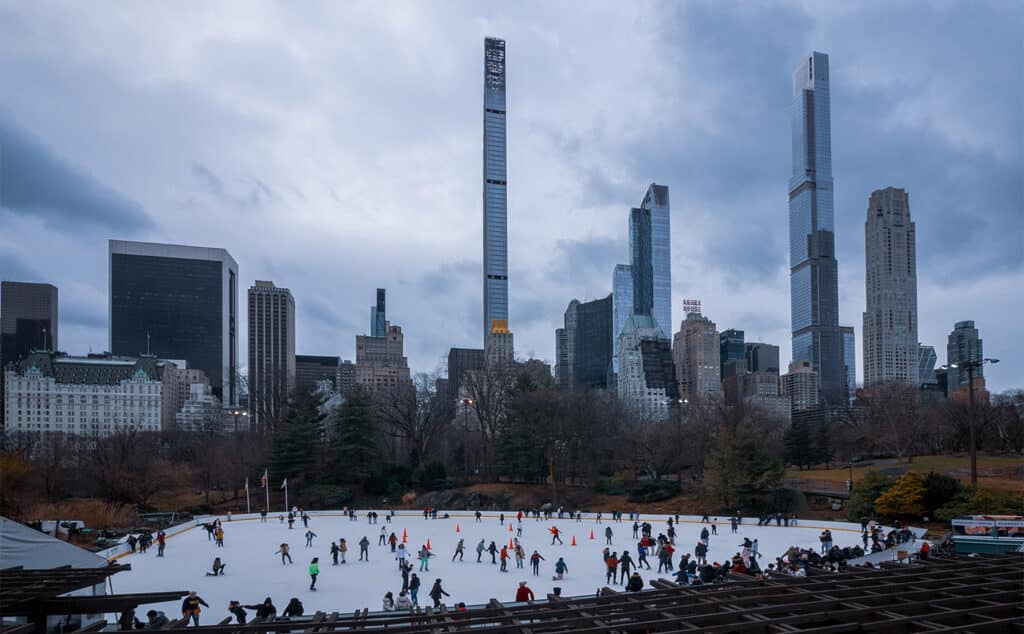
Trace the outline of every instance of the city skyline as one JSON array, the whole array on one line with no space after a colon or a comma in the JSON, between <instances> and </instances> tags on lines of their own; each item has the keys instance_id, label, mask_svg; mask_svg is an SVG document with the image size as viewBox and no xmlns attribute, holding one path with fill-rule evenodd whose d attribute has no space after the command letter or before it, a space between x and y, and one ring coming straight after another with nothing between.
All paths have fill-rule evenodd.
<instances>
[{"instance_id":1,"label":"city skyline","mask_svg":"<svg viewBox=\"0 0 1024 634\"><path fill-rule=\"evenodd\" d=\"M363 38L335 59L316 36L303 45L316 64L293 77L297 52L268 67L272 90L249 83L245 72L215 90L203 82L236 73L243 59L277 50L258 28L248 38L217 24L173 46L160 31L159 8L133 16L133 26L97 23L73 7L57 11L12 8L0 62L13 87L0 103L0 137L7 159L0 223L0 278L53 283L61 292L61 346L74 355L106 348L106 239L131 239L225 248L239 261L246 287L256 279L274 279L296 295L297 352L353 358L352 335L366 332L366 299L377 286L392 289L389 316L403 327L412 368L432 370L451 346L479 346L480 118L479 50L485 34L505 37L516 52L514 110L509 112L509 178L520 185L509 198L510 317L520 355L554 360L552 333L570 296L586 301L608 295L609 273L626 251L621 219L645 183L662 182L673 191L672 324L679 326L683 296L703 297L706 314L721 327L744 329L749 340L779 345L787 367L789 324L785 179L789 170L789 75L809 50L827 52L833 65L832 121L840 323L857 324L864 309L863 202L872 191L893 185L914 193L918 230L919 340L940 350L956 321L975 320L989 354L1004 361L985 374L990 388L998 390L1024 385L1024 363L1011 318L1022 310L1020 257L1020 147L1006 131L1020 128L1020 86L1007 86L997 76L1015 76L993 52L1011 43L1014 20L993 19L993 11L898 9L881 29L908 33L901 42L882 42L875 29L840 31L829 15L809 15L798 9L764 13L791 41L757 35L756 8L716 13L716 29L741 36L721 61L698 49L662 46L672 32L698 33L705 16L699 8L671 7L665 27L654 29L629 7L608 7L581 21L579 35L537 36L528 15L444 11L437 18L404 8L439 34L415 32L436 66L371 46L382 79L356 73L373 91L342 77L337 93L321 93L313 78L331 61L346 70ZM75 58L70 62L44 46L20 46L19 23L53 28ZM101 50L105 41L132 43L136 37L153 39L137 70ZM945 36L982 21L1002 23L986 40L960 40L960 62L945 51ZM612 28L630 54L622 60L585 37L599 27ZM365 37L410 34L401 23L375 24ZM98 74L104 98L76 80L77 70ZM194 56L203 45L226 67L203 69ZM656 86L661 104L637 103L632 95ZM307 31L293 19L280 21L292 40ZM541 59L562 58L573 73L548 69ZM295 98L313 91L327 104L307 105ZM893 84L893 59L911 85ZM550 24L568 24L570 16L550 9ZM993 58L997 68L980 76L974 70ZM987 94L986 105L972 103L972 94ZM77 112L74 125L63 117L64 108ZM743 187L735 187L735 170L745 174ZM297 162L290 169L275 154Z\"/></svg>"}]
</instances>

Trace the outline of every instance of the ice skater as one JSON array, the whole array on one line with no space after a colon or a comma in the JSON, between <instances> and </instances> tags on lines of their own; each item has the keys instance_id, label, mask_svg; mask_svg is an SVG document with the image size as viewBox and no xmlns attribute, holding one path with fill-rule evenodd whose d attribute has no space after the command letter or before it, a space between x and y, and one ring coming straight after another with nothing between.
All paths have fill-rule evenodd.
<instances>
[{"instance_id":1,"label":"ice skater","mask_svg":"<svg viewBox=\"0 0 1024 634\"><path fill-rule=\"evenodd\" d=\"M441 608L441 596L450 596L442 587L442 580L437 577L429 594L434 603L434 608Z\"/></svg>"},{"instance_id":2,"label":"ice skater","mask_svg":"<svg viewBox=\"0 0 1024 634\"><path fill-rule=\"evenodd\" d=\"M563 558L560 556L555 565L555 575L552 580L562 580L564 576L568 571L568 567Z\"/></svg>"},{"instance_id":3,"label":"ice skater","mask_svg":"<svg viewBox=\"0 0 1024 634\"><path fill-rule=\"evenodd\" d=\"M311 530L307 530L305 534L306 547L312 547L313 539L318 536Z\"/></svg>"},{"instance_id":4,"label":"ice skater","mask_svg":"<svg viewBox=\"0 0 1024 634\"><path fill-rule=\"evenodd\" d=\"M226 568L226 564L222 563L221 559L220 557L216 557L213 562L212 567L212 572L207 572L205 576L219 576L224 574L224 569Z\"/></svg>"},{"instance_id":5,"label":"ice skater","mask_svg":"<svg viewBox=\"0 0 1024 634\"><path fill-rule=\"evenodd\" d=\"M339 543L339 552L341 560L341 564L346 564L347 547L347 543L344 538L340 538Z\"/></svg>"},{"instance_id":6,"label":"ice skater","mask_svg":"<svg viewBox=\"0 0 1024 634\"><path fill-rule=\"evenodd\" d=\"M407 551L404 544L399 544L396 554L396 558L399 563L399 570L405 565L407 555Z\"/></svg>"},{"instance_id":7,"label":"ice skater","mask_svg":"<svg viewBox=\"0 0 1024 634\"><path fill-rule=\"evenodd\" d=\"M282 543L279 548L280 549L273 554L281 554L281 559L283 566L285 563L285 559L287 558L289 564L293 563L291 556L289 552L289 545L286 543Z\"/></svg>"},{"instance_id":8,"label":"ice skater","mask_svg":"<svg viewBox=\"0 0 1024 634\"><path fill-rule=\"evenodd\" d=\"M311 582L309 590L316 591L315 585L320 571L319 572L318 558L314 557L311 561L309 568L309 574L311 578Z\"/></svg>"},{"instance_id":9,"label":"ice skater","mask_svg":"<svg viewBox=\"0 0 1024 634\"><path fill-rule=\"evenodd\" d=\"M360 556L359 560L362 561L364 560L368 562L369 558L368 553L369 541L367 537L363 536L359 543L360 549ZM392 546L392 552L396 549Z\"/></svg>"},{"instance_id":10,"label":"ice skater","mask_svg":"<svg viewBox=\"0 0 1024 634\"><path fill-rule=\"evenodd\" d=\"M552 540L551 544L554 545L556 541L560 544L564 544L560 536L560 531L557 527L553 526L548 530L552 535Z\"/></svg>"},{"instance_id":11,"label":"ice skater","mask_svg":"<svg viewBox=\"0 0 1024 634\"><path fill-rule=\"evenodd\" d=\"M611 526L605 528L606 545L612 545L612 541L613 533Z\"/></svg>"},{"instance_id":12,"label":"ice skater","mask_svg":"<svg viewBox=\"0 0 1024 634\"><path fill-rule=\"evenodd\" d=\"M539 569L540 561L544 560L544 557L540 555L538 551L534 550L530 557L531 565L534 577L539 575Z\"/></svg>"},{"instance_id":13,"label":"ice skater","mask_svg":"<svg viewBox=\"0 0 1024 634\"><path fill-rule=\"evenodd\" d=\"M332 541L331 546L332 565L337 566L339 562L339 556L340 550L338 544Z\"/></svg>"},{"instance_id":14,"label":"ice skater","mask_svg":"<svg viewBox=\"0 0 1024 634\"><path fill-rule=\"evenodd\" d=\"M486 550L485 541L484 539L481 539L476 547L477 557L477 563L481 563L482 554Z\"/></svg>"},{"instance_id":15,"label":"ice skater","mask_svg":"<svg viewBox=\"0 0 1024 634\"><path fill-rule=\"evenodd\" d=\"M459 557L460 563L463 559L464 553L464 539L460 538L458 542L456 547L455 552L452 557L451 561L454 562L456 557Z\"/></svg>"}]
</instances>

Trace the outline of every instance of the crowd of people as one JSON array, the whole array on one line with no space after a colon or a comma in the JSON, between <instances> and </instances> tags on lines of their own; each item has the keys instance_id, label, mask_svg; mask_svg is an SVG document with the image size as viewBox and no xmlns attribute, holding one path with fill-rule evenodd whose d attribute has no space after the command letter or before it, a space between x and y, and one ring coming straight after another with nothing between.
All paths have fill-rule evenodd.
<instances>
[{"instance_id":1,"label":"crowd of people","mask_svg":"<svg viewBox=\"0 0 1024 634\"><path fill-rule=\"evenodd\" d=\"M605 546L601 553L605 584L621 586L631 593L644 589L643 570L653 575L666 575L680 585L718 584L737 579L758 579L781 575L805 575L846 569L849 560L915 539L909 528L898 525L887 531L875 522L862 521L863 546L839 547L833 543L830 529L821 531L819 550L791 547L765 567L757 539L739 536L735 554L721 561L708 561L710 539L718 539L718 517L702 516L696 539L690 549L680 546L679 515L668 516L657 530L651 521L642 521L639 514L612 511L602 532ZM492 564L499 575L525 571L527 561L533 577L540 577L544 561L553 568L552 582L564 580L570 569L562 556L544 555L537 549L528 550L521 544L525 521L558 518L581 522L581 512L559 509L520 510L508 516L501 512L497 517L500 528L516 534L507 541L481 539L475 544L476 564ZM382 597L381 610L406 611L420 607L421 573L430 572L430 561L437 556L428 541L414 550L388 526L395 514L393 510L384 516L386 524L380 527L377 546L385 549L397 564L396 591L387 590ZM262 620L303 615L303 607L299 598L292 598L280 615L269 596L261 603L247 605L232 599L226 608L239 625L252 618ZM292 527L299 520L305 529L305 548L313 549L317 534L310 527L311 517L304 509L294 508L280 518ZM197 625L202 608L210 606L193 591L181 604L182 617ZM163 612L150 610L144 624L133 615L122 615L122 627L130 622L132 628L157 626L168 619ZM427 596L432 607L439 608L449 596L439 576L430 583ZM332 566L346 565L348 546L344 537L329 544ZM759 516L757 525L795 526L795 516L776 513ZM202 525L217 548L224 547L224 528L219 518ZM612 526L621 525L626 517L632 525L632 538L628 546L613 551L616 533L625 534ZM534 601L534 592L525 580L518 580L514 596L515 601ZM308 564L309 591L314 591L320 574L319 557L313 556ZM285 567L294 564L291 546L283 541L275 552ZM459 537L450 560L463 562L467 547L465 539ZM223 577L227 565L218 555L206 576ZM370 539L364 535L358 542L361 561L370 561ZM547 529L551 536L551 546L564 545L561 528L554 524ZM732 534L739 534L743 516L738 512L728 519ZM144 553L149 544L133 536L128 541L134 553L137 544ZM428 508L423 510L424 519L438 519L437 509ZM377 524L379 516L375 511L364 514L368 524ZM356 510L343 509L350 522L359 520ZM162 556L166 537L161 530L157 535ZM595 523L605 524L603 513L595 514ZM483 523L483 513L474 513L475 522ZM455 610L465 610L465 602L455 602ZM260 521L266 521L266 511L260 512ZM552 592L558 596L562 589L556 586Z\"/></svg>"}]
</instances>

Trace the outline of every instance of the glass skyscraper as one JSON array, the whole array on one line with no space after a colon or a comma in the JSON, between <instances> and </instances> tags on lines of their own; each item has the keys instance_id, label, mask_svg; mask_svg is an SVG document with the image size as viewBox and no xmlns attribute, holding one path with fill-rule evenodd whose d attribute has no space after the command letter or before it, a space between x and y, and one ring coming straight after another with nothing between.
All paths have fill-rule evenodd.
<instances>
[{"instance_id":1,"label":"glass skyscraper","mask_svg":"<svg viewBox=\"0 0 1024 634\"><path fill-rule=\"evenodd\" d=\"M794 72L792 110L792 174L789 184L789 217L790 239L792 349L793 361L809 361L819 376L821 395L827 403L841 405L847 397L847 377L844 371L843 345L838 316L838 279L835 252L833 192L831 165L829 66L827 55L814 52Z\"/></svg>"},{"instance_id":2,"label":"glass skyscraper","mask_svg":"<svg viewBox=\"0 0 1024 634\"><path fill-rule=\"evenodd\" d=\"M379 287L376 291L376 303L370 310L371 336L378 337L383 337L387 335L386 328L386 290Z\"/></svg>"},{"instance_id":3,"label":"glass skyscraper","mask_svg":"<svg viewBox=\"0 0 1024 634\"><path fill-rule=\"evenodd\" d=\"M483 300L485 345L492 334L508 334L507 196L506 103L505 40L495 38L485 38L485 47L483 150L483 226L484 296Z\"/></svg>"},{"instance_id":4,"label":"glass skyscraper","mask_svg":"<svg viewBox=\"0 0 1024 634\"><path fill-rule=\"evenodd\" d=\"M843 347L843 356L844 372L846 380L848 397L852 400L855 396L857 383L856 374L856 354L855 331L852 326L840 326L840 332L842 337Z\"/></svg>"},{"instance_id":5,"label":"glass skyscraper","mask_svg":"<svg viewBox=\"0 0 1024 634\"><path fill-rule=\"evenodd\" d=\"M651 263L652 283L653 316L656 323L667 337L672 334L671 281L671 247L669 187L652 183L645 194L641 208L650 212Z\"/></svg>"},{"instance_id":6,"label":"glass skyscraper","mask_svg":"<svg viewBox=\"0 0 1024 634\"><path fill-rule=\"evenodd\" d=\"M652 220L650 210L634 208L630 210L629 231L630 267L633 278L633 301L632 310L635 315L649 315L653 317L654 297L652 250Z\"/></svg>"},{"instance_id":7,"label":"glass skyscraper","mask_svg":"<svg viewBox=\"0 0 1024 634\"><path fill-rule=\"evenodd\" d=\"M188 367L205 371L216 396L227 406L238 405L237 380L237 263L225 249L109 240L109 294L110 310L109 333L110 351L115 355L137 357L141 354L151 353L162 358L186 360Z\"/></svg>"}]
</instances>

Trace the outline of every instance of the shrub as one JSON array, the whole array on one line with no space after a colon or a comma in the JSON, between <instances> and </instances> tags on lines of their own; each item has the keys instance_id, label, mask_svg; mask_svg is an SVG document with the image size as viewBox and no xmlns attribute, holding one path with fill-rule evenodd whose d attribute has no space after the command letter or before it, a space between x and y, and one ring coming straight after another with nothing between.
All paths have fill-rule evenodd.
<instances>
[{"instance_id":1,"label":"shrub","mask_svg":"<svg viewBox=\"0 0 1024 634\"><path fill-rule=\"evenodd\" d=\"M610 495L623 495L625 492L625 487L623 482L614 478L608 477L599 479L595 486L595 492Z\"/></svg>"},{"instance_id":2,"label":"shrub","mask_svg":"<svg viewBox=\"0 0 1024 634\"><path fill-rule=\"evenodd\" d=\"M920 518L925 512L925 493L924 480L918 473L908 472L900 477L896 482L875 500L875 511L879 516L887 518Z\"/></svg>"},{"instance_id":3,"label":"shrub","mask_svg":"<svg viewBox=\"0 0 1024 634\"><path fill-rule=\"evenodd\" d=\"M925 490L924 497L925 512L930 516L934 516L936 510L956 498L966 487L957 479L933 472L929 472L925 477L923 482Z\"/></svg>"},{"instance_id":4,"label":"shrub","mask_svg":"<svg viewBox=\"0 0 1024 634\"><path fill-rule=\"evenodd\" d=\"M978 514L1024 514L1024 502L1019 493L969 487L964 487L953 498L935 511L935 518L944 521L949 521L955 518Z\"/></svg>"},{"instance_id":5,"label":"shrub","mask_svg":"<svg viewBox=\"0 0 1024 634\"><path fill-rule=\"evenodd\" d=\"M648 503L665 500L679 493L679 486L677 482L664 480L642 481L633 488L628 497L628 501L636 503Z\"/></svg>"},{"instance_id":6,"label":"shrub","mask_svg":"<svg viewBox=\"0 0 1024 634\"><path fill-rule=\"evenodd\" d=\"M447 476L445 467L441 462L433 461L424 466L419 475L419 481L421 488L429 490L437 490L447 488Z\"/></svg>"},{"instance_id":7,"label":"shrub","mask_svg":"<svg viewBox=\"0 0 1024 634\"><path fill-rule=\"evenodd\" d=\"M847 517L852 521L858 521L863 518L871 518L876 515L875 500L895 483L895 478L873 471L864 475L860 480L856 481L847 504Z\"/></svg>"},{"instance_id":8,"label":"shrub","mask_svg":"<svg viewBox=\"0 0 1024 634\"><path fill-rule=\"evenodd\" d=\"M87 528L95 529L133 527L138 524L138 519L135 509L128 505L89 498L78 498L52 504L38 504L31 507L26 515L34 519L59 520L82 520Z\"/></svg>"}]
</instances>

